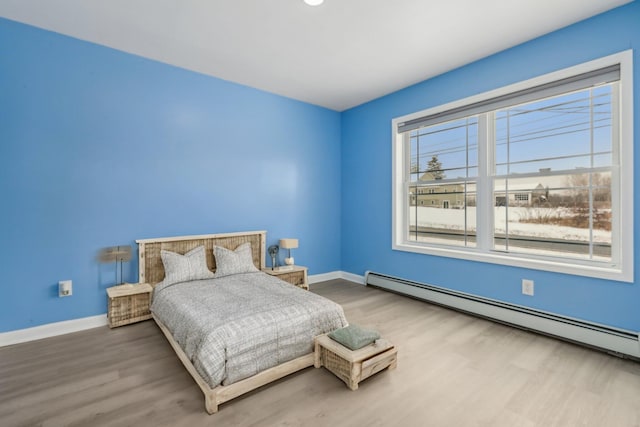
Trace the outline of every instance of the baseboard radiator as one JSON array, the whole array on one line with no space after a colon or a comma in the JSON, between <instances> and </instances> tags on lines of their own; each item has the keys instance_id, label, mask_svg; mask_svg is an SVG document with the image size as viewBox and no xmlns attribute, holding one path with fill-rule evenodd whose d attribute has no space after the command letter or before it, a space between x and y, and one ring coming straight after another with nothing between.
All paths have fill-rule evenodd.
<instances>
[{"instance_id":1,"label":"baseboard radiator","mask_svg":"<svg viewBox=\"0 0 640 427\"><path fill-rule=\"evenodd\" d=\"M462 311L518 327L601 349L623 357L640 358L640 341L638 332L628 331L587 322L525 307L434 286L411 281L383 274L368 271L365 275L365 285L369 285Z\"/></svg>"}]
</instances>

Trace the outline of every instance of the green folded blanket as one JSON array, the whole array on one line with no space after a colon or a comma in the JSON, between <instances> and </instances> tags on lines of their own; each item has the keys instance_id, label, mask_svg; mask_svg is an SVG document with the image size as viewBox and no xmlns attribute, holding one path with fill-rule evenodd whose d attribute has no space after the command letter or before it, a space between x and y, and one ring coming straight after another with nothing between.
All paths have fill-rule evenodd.
<instances>
[{"instance_id":1,"label":"green folded blanket","mask_svg":"<svg viewBox=\"0 0 640 427\"><path fill-rule=\"evenodd\" d=\"M380 336L378 332L374 330L369 330L352 324L344 328L338 329L328 334L330 338L339 343L352 350L356 350L366 346L376 341Z\"/></svg>"}]
</instances>

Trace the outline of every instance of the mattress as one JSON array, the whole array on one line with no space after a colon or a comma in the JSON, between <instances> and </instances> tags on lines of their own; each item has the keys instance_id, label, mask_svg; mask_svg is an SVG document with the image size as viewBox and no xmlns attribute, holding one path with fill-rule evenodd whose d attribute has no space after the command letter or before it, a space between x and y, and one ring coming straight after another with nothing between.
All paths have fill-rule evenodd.
<instances>
[{"instance_id":1,"label":"mattress","mask_svg":"<svg viewBox=\"0 0 640 427\"><path fill-rule=\"evenodd\" d=\"M213 388L219 384L228 385L313 351L313 337L346 326L347 322L341 306L325 298L291 285L277 278L261 272L254 272L228 276L220 278L168 284L161 283L156 286L153 295L151 310L155 317L164 324L188 357L202 378Z\"/></svg>"}]
</instances>

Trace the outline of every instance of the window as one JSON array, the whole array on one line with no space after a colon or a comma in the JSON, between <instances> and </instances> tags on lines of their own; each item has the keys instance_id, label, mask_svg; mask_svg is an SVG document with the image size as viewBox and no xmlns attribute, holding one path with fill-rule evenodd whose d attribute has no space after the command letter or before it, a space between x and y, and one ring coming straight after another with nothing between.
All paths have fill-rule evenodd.
<instances>
[{"instance_id":1,"label":"window","mask_svg":"<svg viewBox=\"0 0 640 427\"><path fill-rule=\"evenodd\" d=\"M494 91L393 120L394 148L393 171L393 249L483 261L625 281L633 281L633 199L621 196L633 193L632 89L631 52L624 52Z\"/></svg>"}]
</instances>

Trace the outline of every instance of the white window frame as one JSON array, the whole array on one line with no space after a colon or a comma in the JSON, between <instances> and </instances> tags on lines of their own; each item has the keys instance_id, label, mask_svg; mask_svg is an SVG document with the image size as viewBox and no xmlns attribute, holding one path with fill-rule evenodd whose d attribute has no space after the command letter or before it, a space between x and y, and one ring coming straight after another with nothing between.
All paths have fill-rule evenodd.
<instances>
[{"instance_id":1,"label":"white window frame","mask_svg":"<svg viewBox=\"0 0 640 427\"><path fill-rule=\"evenodd\" d=\"M634 198L622 195L633 195L633 119L633 50L628 50L504 87L401 117L392 119L392 249L397 250L519 267L633 283L634 276L633 267L634 260L633 233L634 220L633 211ZM409 221L409 205L407 201L405 175L409 155L402 134L398 133L399 124L512 93L617 64L620 64L620 86L618 102L612 106L619 109L619 123L613 123L614 130L619 132L618 142L614 141L613 151L619 150L619 180L612 180L612 206L616 206L619 211L619 225L614 224L612 232L612 262L605 265L577 260L532 256L520 253L504 253L493 251L488 246L491 239L493 226L491 214L478 210L476 220L478 245L474 248L447 246L407 240L406 232ZM489 200L493 198L486 169L489 164L491 147L478 146L479 173L477 197Z\"/></svg>"}]
</instances>

